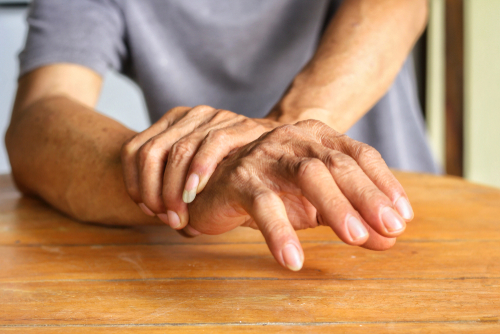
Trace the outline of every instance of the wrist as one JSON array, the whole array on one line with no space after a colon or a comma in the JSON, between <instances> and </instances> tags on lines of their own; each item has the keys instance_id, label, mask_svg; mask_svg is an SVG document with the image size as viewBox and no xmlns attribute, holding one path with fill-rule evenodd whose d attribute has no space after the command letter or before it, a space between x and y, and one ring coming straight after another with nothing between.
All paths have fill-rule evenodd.
<instances>
[{"instance_id":1,"label":"wrist","mask_svg":"<svg viewBox=\"0 0 500 334\"><path fill-rule=\"evenodd\" d=\"M295 78L283 96L266 117L282 123L293 124L299 121L311 119L318 120L340 132L344 132L348 130L350 126L346 118L347 113L341 113L337 111L346 109L336 107L340 101L333 93L334 90L326 83L321 83L315 75L310 74L311 71L306 68Z\"/></svg>"},{"instance_id":2,"label":"wrist","mask_svg":"<svg viewBox=\"0 0 500 334\"><path fill-rule=\"evenodd\" d=\"M300 121L312 119L320 121L324 123L339 132L346 132L349 128L347 120L342 117L343 115L320 105L316 104L307 104L303 101L298 103L287 101L287 95L280 102L275 105L266 118L271 119L282 124L294 124Z\"/></svg>"}]
</instances>

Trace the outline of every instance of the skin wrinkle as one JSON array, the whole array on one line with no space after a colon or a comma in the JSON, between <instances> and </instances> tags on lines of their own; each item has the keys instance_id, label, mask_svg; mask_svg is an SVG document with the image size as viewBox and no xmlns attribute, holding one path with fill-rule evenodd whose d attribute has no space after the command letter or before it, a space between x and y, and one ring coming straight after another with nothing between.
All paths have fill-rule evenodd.
<instances>
[{"instance_id":1,"label":"skin wrinkle","mask_svg":"<svg viewBox=\"0 0 500 334\"><path fill-rule=\"evenodd\" d=\"M342 134L370 108L387 90L425 24L426 1L372 0L345 0L330 23L313 58L296 77L267 119L248 119L230 112L206 106L174 108L144 132L137 134L118 123L95 112L94 108L103 80L93 71L79 65L59 64L45 66L28 73L20 79L12 120L6 135L6 142L16 182L27 192L36 194L60 210L80 220L114 224L161 224L157 218L145 216L136 204L146 201L141 189L153 194L159 189L166 208L178 210L182 222L209 233L221 233L242 224L256 224L242 208L250 203L261 186L280 198L286 209L293 229L316 226L319 219L330 225L347 243L344 214L359 214L352 206L369 208L370 218L377 210L378 203L362 202L362 198L370 196L362 182L370 179L381 192L394 199L405 196L403 189L374 151ZM188 207L180 197L195 151L205 145L218 162L204 188ZM370 235L365 247L375 249L386 249L394 243L393 235L378 234L367 224ZM297 166L312 161L324 165L320 181L312 172L298 187ZM360 167L360 180L351 170L355 164L336 163L328 169L330 149L352 156ZM278 235L267 235L269 246L277 260L283 265ZM332 203L317 202L317 210L304 195L331 197ZM225 132L227 138L208 140L204 131ZM239 148L231 148L229 156L220 149L237 140ZM266 225L269 232L287 230L283 227ZM313 181L323 194L305 188ZM169 166L167 157L158 152L172 152ZM303 120L295 125L278 126L284 123L294 123ZM157 176L151 176L155 163ZM160 173L165 167L170 168L168 173ZM166 144L162 151L154 148ZM171 168L174 159L178 168ZM258 221L259 228L267 222Z\"/></svg>"},{"instance_id":2,"label":"skin wrinkle","mask_svg":"<svg viewBox=\"0 0 500 334\"><path fill-rule=\"evenodd\" d=\"M260 175L259 177L266 175L273 175L273 174L282 176L284 175L283 179L286 180L287 179L286 174L280 173L284 166L290 166L290 164L284 163L285 159L284 155L279 156L275 156L270 159L265 158L270 155L276 155L276 153L284 151L281 149L284 148L286 152L287 145L293 145L293 143L289 144L290 136L284 137L276 137L276 134L273 135L265 136L260 139L265 140L270 140L274 141L264 145L265 144L256 145L254 144L248 145L250 148L243 149L240 151L253 157L258 156L260 159L254 159L245 164L239 166L247 166L242 168L237 174L242 175L244 169L260 171L262 167L255 169L254 168L255 163L260 164L260 165L266 162L271 164L271 166L283 166L280 168L276 169L276 171L272 173L266 172L264 169L263 174L258 173L258 174L253 173L249 175ZM295 228L302 228L306 226L317 226L317 216L313 214L313 219L310 218L308 219L309 223L304 223L304 219L298 220L300 221L294 223ZM283 191L287 191L292 193L290 194L294 194L297 187L292 184L290 189L283 188L283 186L279 187L279 191L275 189L276 192ZM379 248L380 247L384 248L383 244L384 245L394 244L392 240L388 239L386 243L374 242L379 244ZM291 213L289 217L292 222L296 216L297 217L300 215L296 215L294 211L290 211L290 206L287 211ZM295 130L287 129L278 128L272 132L281 133L285 130L287 132L291 132ZM304 172L302 177L307 179L309 178L307 174L317 174L314 171L309 173L306 168L306 172ZM282 143L277 145L273 142L279 138L284 142L287 142L284 147ZM334 199L326 201L332 202L334 207L338 206L337 201L339 199ZM262 152L259 150L263 147L265 147L267 152L264 156L261 156ZM300 203L300 199L296 199L288 202L289 207L291 203ZM280 196L284 201L291 198L288 196L284 196L281 193ZM307 122L308 125L317 127L319 125L312 122ZM312 160L313 161L318 161L317 166L323 166L323 163L319 160ZM275 151L272 149L273 145L280 148L280 150ZM274 178L267 177L265 182L269 182L269 180L274 180ZM305 161L311 161L311 159L312 158L301 158ZM335 153L340 156L345 156L341 152ZM327 154L325 155L319 155L324 158L330 156ZM309 150L309 152L317 152L317 148L316 150ZM280 181L283 184L287 184L287 182ZM259 184L262 181L254 181ZM294 136L295 138L299 138L301 136ZM357 165L353 160L353 162L357 167ZM344 222L342 224L338 226L343 226ZM312 141L309 145L312 145ZM351 159L346 156L347 159ZM298 175L302 175L299 172ZM313 144L318 145L320 144Z\"/></svg>"}]
</instances>

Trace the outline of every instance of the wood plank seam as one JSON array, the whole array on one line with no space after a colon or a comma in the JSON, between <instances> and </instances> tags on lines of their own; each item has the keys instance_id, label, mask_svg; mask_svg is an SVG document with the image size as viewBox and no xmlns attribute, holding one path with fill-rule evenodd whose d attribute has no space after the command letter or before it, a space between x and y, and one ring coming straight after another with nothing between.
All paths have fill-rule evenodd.
<instances>
[{"instance_id":1,"label":"wood plank seam","mask_svg":"<svg viewBox=\"0 0 500 334\"><path fill-rule=\"evenodd\" d=\"M2 285L11 284L47 283L63 282L72 283L95 282L117 283L120 282L147 282L151 281L156 282L181 281L323 281L327 282L342 281L412 281L416 280L421 281L433 281L450 280L454 281L475 280L500 280L500 276L496 277L441 277L437 278L431 277L414 277L378 278L285 278L263 277L180 277L154 278L120 279L65 279L43 280L4 281L0 282L0 290Z\"/></svg>"},{"instance_id":2,"label":"wood plank seam","mask_svg":"<svg viewBox=\"0 0 500 334\"><path fill-rule=\"evenodd\" d=\"M58 324L36 325L14 324L4 325L0 324L0 328L19 327L102 327L170 327L193 326L199 327L208 326L264 326L268 325L277 326L314 326L337 325L355 325L364 324L368 325L375 324L465 324L488 323L500 323L500 320L451 320L447 321L376 321L370 322L366 321L354 322L350 321L342 322L339 321L335 322L247 322L207 323L163 323L151 324L147 323L133 324Z\"/></svg>"}]
</instances>

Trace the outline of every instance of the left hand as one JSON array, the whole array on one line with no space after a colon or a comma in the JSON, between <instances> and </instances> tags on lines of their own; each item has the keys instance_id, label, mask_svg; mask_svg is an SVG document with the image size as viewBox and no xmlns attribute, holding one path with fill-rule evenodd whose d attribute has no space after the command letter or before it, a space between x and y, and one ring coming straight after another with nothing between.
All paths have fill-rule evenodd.
<instances>
[{"instance_id":1,"label":"left hand","mask_svg":"<svg viewBox=\"0 0 500 334\"><path fill-rule=\"evenodd\" d=\"M127 192L145 213L151 216L155 215L174 229L181 229L188 224L189 218L187 206L204 187L220 162L234 149L252 142L262 134L276 128L280 123L270 120L248 118L226 110L217 109L207 106L198 106L194 108L184 107L177 107L170 110L158 121L149 128L133 137L123 145L121 157Z\"/></svg>"}]
</instances>

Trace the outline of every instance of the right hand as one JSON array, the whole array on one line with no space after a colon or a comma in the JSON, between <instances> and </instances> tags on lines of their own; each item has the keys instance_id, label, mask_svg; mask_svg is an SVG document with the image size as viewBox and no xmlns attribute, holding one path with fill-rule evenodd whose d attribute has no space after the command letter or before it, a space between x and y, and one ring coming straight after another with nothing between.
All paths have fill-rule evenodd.
<instances>
[{"instance_id":1,"label":"right hand","mask_svg":"<svg viewBox=\"0 0 500 334\"><path fill-rule=\"evenodd\" d=\"M407 222L413 218L413 212L403 188L390 171L378 152L369 146L349 138L318 121L311 120L279 127L263 135L258 139L238 149L219 164L205 188L189 206L190 227L204 234L220 234L240 226L249 226L260 229L272 254L280 264L292 270L299 270L302 266L304 257L302 248L294 229L300 229L322 225L329 225L342 241L351 245L358 245L369 249L380 250L390 248L395 242L395 238L403 232Z\"/></svg>"}]
</instances>

